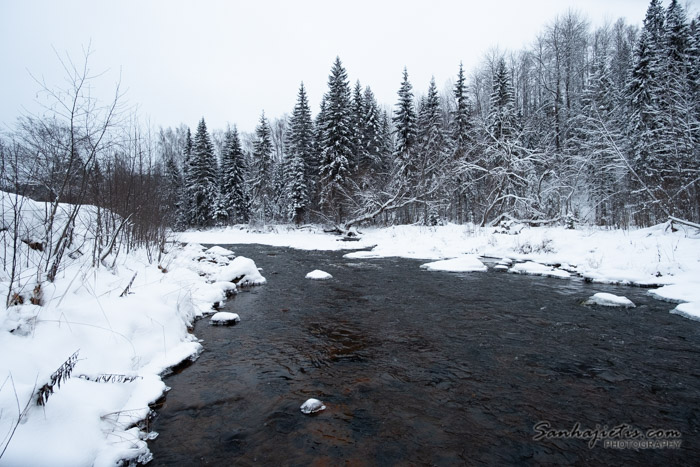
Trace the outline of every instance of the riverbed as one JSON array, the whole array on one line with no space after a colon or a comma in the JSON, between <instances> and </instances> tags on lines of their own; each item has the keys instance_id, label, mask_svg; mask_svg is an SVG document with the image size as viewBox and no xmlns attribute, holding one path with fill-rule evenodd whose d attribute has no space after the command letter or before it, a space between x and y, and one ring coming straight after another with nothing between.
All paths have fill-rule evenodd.
<instances>
[{"instance_id":1,"label":"riverbed","mask_svg":"<svg viewBox=\"0 0 700 467\"><path fill-rule=\"evenodd\" d=\"M243 290L222 308L239 314L242 322L232 327L211 326L206 318L196 322L194 332L206 349L195 363L165 380L172 389L158 406L152 428L160 435L149 444L154 456L153 465L397 465L592 464L603 463L688 464L700 457L698 402L700 398L699 346L700 326L689 326L686 319L668 312L675 305L653 299L641 288L589 284L577 279L546 278L489 271L459 274L420 270L421 261L397 258L355 260L343 258L342 252L303 251L258 245L223 245L238 254L255 259L268 284ZM585 430L624 425L644 431L651 429L671 430L681 435L664 437L681 442L681 448L621 449L606 447L601 440L591 448ZM637 308L611 308L581 304L596 291L629 297ZM312 416L302 414L298 408L310 396L322 400L328 409ZM538 423L546 422L560 433L536 440ZM334 276L328 281L307 280L305 274L319 268ZM579 426L578 437L564 436L562 432Z\"/></svg>"}]
</instances>

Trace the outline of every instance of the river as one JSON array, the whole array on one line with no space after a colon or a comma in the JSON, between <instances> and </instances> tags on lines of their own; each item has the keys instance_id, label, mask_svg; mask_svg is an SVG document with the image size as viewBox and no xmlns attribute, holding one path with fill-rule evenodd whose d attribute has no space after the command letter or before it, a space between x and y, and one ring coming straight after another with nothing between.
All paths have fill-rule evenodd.
<instances>
[{"instance_id":1,"label":"river","mask_svg":"<svg viewBox=\"0 0 700 467\"><path fill-rule=\"evenodd\" d=\"M495 272L456 274L420 270L421 261L396 258L356 260L342 258L342 252L303 251L258 245L224 245L238 254L254 259L269 283L248 289L228 301L223 310L239 313L242 322L232 327L211 326L206 318L196 322L194 332L206 349L195 363L165 379L172 389L158 405L152 428L160 435L149 444L155 457L150 465L574 465L639 463L665 465L691 464L700 459L698 403L700 399L700 325L668 312L674 305L650 298L643 289ZM681 441L681 449L616 449L599 442L589 448L590 429L623 425L646 432L652 428L679 432L658 434L656 441ZM632 309L585 306L581 303L596 291L628 296L638 306ZM298 407L310 397L321 399L328 409L308 417ZM331 281L310 281L303 276L316 268L333 274ZM534 440L546 422L561 433ZM578 439L564 436L576 426Z\"/></svg>"}]
</instances>

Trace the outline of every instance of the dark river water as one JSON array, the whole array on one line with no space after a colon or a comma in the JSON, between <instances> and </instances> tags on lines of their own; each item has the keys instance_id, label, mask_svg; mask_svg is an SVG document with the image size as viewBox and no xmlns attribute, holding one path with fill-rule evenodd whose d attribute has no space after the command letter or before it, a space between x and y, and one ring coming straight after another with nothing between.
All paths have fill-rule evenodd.
<instances>
[{"instance_id":1,"label":"dark river water","mask_svg":"<svg viewBox=\"0 0 700 467\"><path fill-rule=\"evenodd\" d=\"M589 465L605 464L686 465L700 463L700 364L700 324L668 313L674 305L649 298L644 289L493 272L460 274L422 271L419 261L393 258L368 260L343 259L341 252L310 252L256 245L227 246L256 261L269 283L244 291L228 301L224 309L238 313L242 321L234 327L212 327L206 318L197 322L194 332L203 342L205 351L195 363L165 380L172 389L158 408L152 428L161 435L150 443L155 465ZM623 425L642 431L662 429L678 431L658 440L682 441L680 449L615 449L600 441L590 449L588 429ZM632 309L583 306L582 302L596 291L625 295L638 305ZM321 399L328 409L312 416L302 414L298 407L310 397ZM555 435L537 423L547 421L551 429L571 431L578 422L578 439ZM310 281L304 275L317 268L333 274L330 281ZM550 433L537 441L536 434Z\"/></svg>"}]
</instances>

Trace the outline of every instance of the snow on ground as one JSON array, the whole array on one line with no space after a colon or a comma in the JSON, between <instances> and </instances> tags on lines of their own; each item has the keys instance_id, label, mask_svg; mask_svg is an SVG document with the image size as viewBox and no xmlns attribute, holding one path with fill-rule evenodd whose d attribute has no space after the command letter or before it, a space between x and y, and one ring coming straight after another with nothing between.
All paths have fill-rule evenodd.
<instances>
[{"instance_id":1,"label":"snow on ground","mask_svg":"<svg viewBox=\"0 0 700 467\"><path fill-rule=\"evenodd\" d=\"M620 307L631 308L636 306L632 301L627 298L623 296L618 296L613 294L601 292L595 294L588 299L586 301L584 304L589 305L596 305L614 307Z\"/></svg>"},{"instance_id":2,"label":"snow on ground","mask_svg":"<svg viewBox=\"0 0 700 467\"><path fill-rule=\"evenodd\" d=\"M477 255L494 259L509 258L515 264L513 272L526 273L546 273L559 277L583 277L592 282L664 286L651 292L656 297L671 301L682 302L673 311L684 316L700 319L700 232L694 229L682 227L674 233L665 224L643 229L616 230L579 226L575 229L560 227L525 227L516 234L494 233L496 229L452 224L438 227L412 226L397 226L382 228L361 228L359 242L343 242L335 235L323 233L321 229L310 227L299 229L289 226L271 226L256 229L240 226L200 232L186 232L179 235L182 241L223 244L254 243L311 250L357 250L346 253L345 258L368 259L394 256L437 261L468 255ZM516 266L528 262L537 263L542 266Z\"/></svg>"},{"instance_id":3,"label":"snow on ground","mask_svg":"<svg viewBox=\"0 0 700 467\"><path fill-rule=\"evenodd\" d=\"M170 368L188 358L196 358L203 346L187 331L196 316L212 312L212 305L237 290L235 284L211 280L212 275L223 270L245 275L240 282L264 282L253 262L240 257L230 261L216 251L205 253L201 246L191 244L184 247L174 245L159 263L150 263L144 250L119 255L113 267L93 268L88 254L67 256L54 282L42 282L42 306L25 303L0 309L0 454L0 465L56 465L89 466L115 465L124 459L147 461L151 456L145 441L149 434L138 427L149 414L149 404L157 400L167 389L161 377ZM24 249L21 255L23 268L20 292L28 297L34 285L28 278L36 278L39 251ZM41 234L45 206L26 199L23 206L29 213L23 219L28 239ZM39 389L50 381L57 371L66 377L59 386L55 384L43 407L37 404ZM90 207L82 215L85 221L76 224L76 244L83 245L89 241ZM0 290L5 298L9 285L8 266L0 274ZM11 242L3 241L0 246L7 257L11 257Z\"/></svg>"},{"instance_id":4,"label":"snow on ground","mask_svg":"<svg viewBox=\"0 0 700 467\"><path fill-rule=\"evenodd\" d=\"M307 279L318 280L327 280L332 278L332 275L324 271L316 269L306 274L305 278Z\"/></svg>"},{"instance_id":5,"label":"snow on ground","mask_svg":"<svg viewBox=\"0 0 700 467\"><path fill-rule=\"evenodd\" d=\"M482 272L487 270L487 267L474 255L463 255L458 257L450 259L437 261L423 264L420 267L429 271L463 272Z\"/></svg>"}]
</instances>

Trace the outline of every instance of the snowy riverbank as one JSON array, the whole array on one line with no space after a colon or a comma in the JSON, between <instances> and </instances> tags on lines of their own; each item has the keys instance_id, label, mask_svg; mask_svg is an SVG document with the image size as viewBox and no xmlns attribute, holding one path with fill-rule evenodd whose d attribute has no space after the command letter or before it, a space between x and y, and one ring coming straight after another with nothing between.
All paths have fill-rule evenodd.
<instances>
[{"instance_id":1,"label":"snowy riverbank","mask_svg":"<svg viewBox=\"0 0 700 467\"><path fill-rule=\"evenodd\" d=\"M73 466L112 465L123 459L149 460L150 454L145 439L156 434L148 433L145 421L149 415L149 404L157 400L167 389L161 378L172 366L197 356L203 347L187 330L195 318L212 311L212 305L237 289L235 283L265 283L252 260L241 257L232 258L223 251L205 251L200 245L172 246L158 264L142 250L120 254L110 266L92 267L90 255L68 254L54 282L41 281L40 293L34 287L44 252L21 243L13 250L13 242L3 242L5 261L16 251L22 263L21 276L10 282L7 263L0 279L0 289L6 296L9 286L22 302L0 311L0 465L69 465ZM44 204L22 199L22 225L28 235L43 231ZM74 245L88 251L91 234L91 210L89 206L81 209L84 219L76 223ZM31 304L29 298L40 301L41 305ZM4 218L5 225L10 225L12 218Z\"/></svg>"},{"instance_id":2,"label":"snowy riverbank","mask_svg":"<svg viewBox=\"0 0 700 467\"><path fill-rule=\"evenodd\" d=\"M513 228L518 234L499 233L493 228L480 228L469 225L451 225L434 227L408 226L360 229L362 233L359 241L349 242L339 241L339 237L311 227L299 229L288 226L273 226L257 229L241 226L197 232L193 231L183 233L178 237L183 241L217 244L255 243L311 250L331 250L354 249L363 251L350 252L346 256L358 259L389 257L394 256L435 261L473 255L501 260L506 257L519 263L507 269L512 272L546 275L562 278L579 276L595 282L628 284L644 286L662 286L649 291L656 297L680 304L668 308L688 318L700 320L700 231L678 225L675 233L665 224L644 229L622 230L609 230L590 227L581 227L571 230L559 227ZM472 269L478 269L470 258L469 264ZM454 270L454 262L450 262L447 269ZM424 269L435 270L434 264Z\"/></svg>"},{"instance_id":3,"label":"snowy riverbank","mask_svg":"<svg viewBox=\"0 0 700 467\"><path fill-rule=\"evenodd\" d=\"M0 340L2 387L0 394L0 429L9 446L0 460L0 465L113 465L121 459L149 460L150 454L145 439L150 435L142 423L149 415L149 404L157 400L167 389L161 378L173 366L187 359L195 359L203 346L186 330L195 318L212 311L212 303L225 300L226 293L235 292L236 286L229 279L244 277L241 282L261 284L264 280L251 260L239 256L230 262L224 256L206 252L198 245L191 244L176 249L165 257L160 268L139 254L129 255L113 270L87 268L79 263L69 266L51 289L45 291L46 304L42 306L26 305L11 307L0 317ZM43 408L35 403L37 389L50 380L51 375L74 353L78 355L72 373L49 397ZM135 273L135 278L127 296L120 296ZM15 424L26 405L27 410L15 431Z\"/></svg>"}]
</instances>

